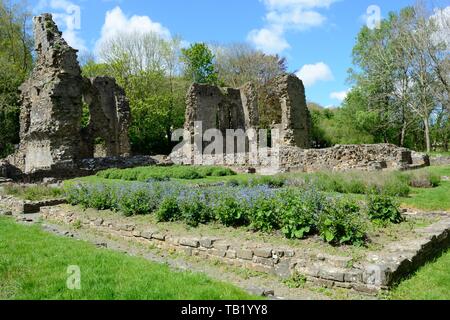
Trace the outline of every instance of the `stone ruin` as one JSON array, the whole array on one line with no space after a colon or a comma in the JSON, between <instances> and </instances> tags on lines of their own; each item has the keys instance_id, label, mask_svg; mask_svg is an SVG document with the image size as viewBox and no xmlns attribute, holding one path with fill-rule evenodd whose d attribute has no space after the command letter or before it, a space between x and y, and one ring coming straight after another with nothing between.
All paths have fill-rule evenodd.
<instances>
[{"instance_id":1,"label":"stone ruin","mask_svg":"<svg viewBox=\"0 0 450 320\"><path fill-rule=\"evenodd\" d=\"M187 95L187 106L185 128L194 135L196 122L202 122L202 134L210 129L217 129L225 136L227 129L241 130L257 129L259 125L258 98L256 87L250 82L240 88L221 88L216 86L203 84L193 84L190 88ZM279 129L280 133L277 143L287 146L303 148L310 148L311 117L307 107L303 82L294 75L282 75L276 79L277 86L276 94L279 101L279 107L282 115L280 124L275 124L273 129Z\"/></svg>"},{"instance_id":2,"label":"stone ruin","mask_svg":"<svg viewBox=\"0 0 450 320\"><path fill-rule=\"evenodd\" d=\"M83 159L91 159L96 156L107 157L122 157L130 155L130 143L128 137L128 129L130 122L130 108L124 90L116 84L115 79L109 77L83 78L77 58L77 51L69 46L49 14L44 14L33 19L35 40L36 59L35 66L29 79L20 87L22 104L20 118L20 144L16 153L0 163L1 175L11 177L41 173L45 176L48 172L51 176L68 176L80 174L79 170L83 165ZM89 108L89 122L82 128L83 108ZM125 165L122 159L116 159L121 165ZM114 164L110 159L107 163Z\"/></svg>"},{"instance_id":3,"label":"stone ruin","mask_svg":"<svg viewBox=\"0 0 450 320\"><path fill-rule=\"evenodd\" d=\"M386 169L405 170L430 165L426 155L414 153L407 149L390 144L366 145L346 145L323 149L311 149L311 116L307 106L303 82L293 74L284 74L275 79L275 100L279 101L278 107L281 114L281 123L272 125L272 129L277 129L278 134L272 134L271 147L258 145L257 155L248 147L249 140L256 139L257 143L261 142L259 134L258 98L255 86L249 83L240 88L221 88L216 86L201 84L193 84L188 91L185 130L191 135L173 151L169 158L178 164L202 164L213 165L226 164L252 172L271 173L294 171L310 172L324 170L338 171L353 170L382 170ZM253 128L257 138L246 135L245 146L231 154L229 149L223 147L223 153L206 154L205 148L211 143L196 139L200 134L204 134L209 129L218 129L226 141L231 138L225 134L228 129L246 131ZM202 150L197 144L202 141ZM262 152L264 156L257 156Z\"/></svg>"},{"instance_id":4,"label":"stone ruin","mask_svg":"<svg viewBox=\"0 0 450 320\"><path fill-rule=\"evenodd\" d=\"M120 168L156 164L160 161L148 156L130 157L128 130L130 123L130 106L123 89L117 85L115 79L107 77L83 78L77 58L77 51L69 46L48 13L34 18L35 49L37 54L36 64L29 79L21 86L20 145L15 153L0 162L0 176L11 178L27 178L37 180L49 177L65 178L86 175L105 168L114 167ZM333 148L316 150L311 149L311 118L306 102L303 82L291 73L277 77L273 91L281 114L280 123L272 125L279 135L272 135L272 147L265 150L271 158L260 158L258 163L250 162L249 138L244 142L244 150L233 150L233 158L238 154L243 161L242 167L260 168L262 173L266 167L273 173L273 158L277 157L277 171L289 171L342 170L351 169L376 170L389 168L402 169L427 165L427 158L421 155L412 155L411 151L390 145L354 146L337 146ZM258 134L259 124L257 89L250 83L237 89L198 84L193 84L187 95L187 103L185 129L195 136L196 124L201 121L202 125L201 134L210 129L216 129L224 134L229 129L247 131L252 128ZM169 159L174 163L189 164L193 162L192 154L185 147L174 150ZM88 123L82 124L82 117L87 107L89 115ZM216 165L214 157L203 163ZM225 147L223 153L226 157L230 155ZM192 151L190 143L187 147Z\"/></svg>"}]
</instances>

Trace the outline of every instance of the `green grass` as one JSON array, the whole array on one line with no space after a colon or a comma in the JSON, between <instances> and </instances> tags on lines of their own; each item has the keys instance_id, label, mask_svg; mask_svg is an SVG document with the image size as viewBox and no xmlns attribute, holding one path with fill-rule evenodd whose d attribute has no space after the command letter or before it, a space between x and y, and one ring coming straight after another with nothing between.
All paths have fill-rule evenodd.
<instances>
[{"instance_id":1,"label":"green grass","mask_svg":"<svg viewBox=\"0 0 450 320\"><path fill-rule=\"evenodd\" d=\"M50 187L41 185L39 186L29 186L9 185L4 186L4 193L11 195L24 200L37 201L37 200L52 199L59 198L64 196L64 191L60 188Z\"/></svg>"},{"instance_id":2,"label":"green grass","mask_svg":"<svg viewBox=\"0 0 450 320\"><path fill-rule=\"evenodd\" d=\"M139 181L144 182L150 179L162 180L173 179L191 180L209 177L219 177L236 175L236 173L230 169L222 167L212 166L186 166L176 165L167 167L159 166L154 166L142 167L127 169L109 169L98 173L97 176L108 179L118 179L130 181Z\"/></svg>"},{"instance_id":3,"label":"green grass","mask_svg":"<svg viewBox=\"0 0 450 320\"><path fill-rule=\"evenodd\" d=\"M205 275L188 272L178 272L170 270L168 266L152 263L142 258L132 257L105 249L99 249L92 245L87 243L51 235L40 230L38 226L25 226L17 224L9 219L0 217L0 299L35 299L77 300L81 299L98 300L171 300L188 299L199 300L210 299L214 300L231 299L257 299L235 287L208 279ZM71 265L79 266L81 271L81 290L69 290L66 285L68 276L67 268Z\"/></svg>"},{"instance_id":4,"label":"green grass","mask_svg":"<svg viewBox=\"0 0 450 320\"><path fill-rule=\"evenodd\" d=\"M423 210L442 210L446 211L450 210L450 181L441 181L438 187L432 188L425 188L423 189L413 188L410 197L401 199L402 203L407 206ZM428 171L436 175L450 177L450 166L434 166L422 170Z\"/></svg>"},{"instance_id":5,"label":"green grass","mask_svg":"<svg viewBox=\"0 0 450 320\"><path fill-rule=\"evenodd\" d=\"M450 251L448 251L435 261L428 264L419 270L412 276L403 282L389 294L389 299L400 300L450 300Z\"/></svg>"}]
</instances>

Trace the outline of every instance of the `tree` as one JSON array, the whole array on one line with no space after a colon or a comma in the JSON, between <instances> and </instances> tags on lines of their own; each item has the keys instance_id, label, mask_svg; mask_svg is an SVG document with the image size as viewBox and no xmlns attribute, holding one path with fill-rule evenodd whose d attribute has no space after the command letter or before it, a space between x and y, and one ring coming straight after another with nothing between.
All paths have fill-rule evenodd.
<instances>
[{"instance_id":1,"label":"tree","mask_svg":"<svg viewBox=\"0 0 450 320\"><path fill-rule=\"evenodd\" d=\"M2 0L0 2L0 157L4 157L14 151L13 145L19 143L19 117L20 109L18 88L24 81L30 72L32 65L32 57L31 53L32 45L32 39L30 35L29 28L30 15L27 11L25 2L17 3L13 4Z\"/></svg>"},{"instance_id":2,"label":"tree","mask_svg":"<svg viewBox=\"0 0 450 320\"><path fill-rule=\"evenodd\" d=\"M247 44L237 43L226 46L216 46L212 48L215 54L215 65L218 72L219 82L222 86L239 87L248 82L255 84L257 89L260 121L260 126L269 129L273 123L281 123L281 111L279 107L279 102L273 91L274 89L273 82L276 77L287 72L287 64L286 59L276 55L268 55L260 51L254 49Z\"/></svg>"},{"instance_id":3,"label":"tree","mask_svg":"<svg viewBox=\"0 0 450 320\"><path fill-rule=\"evenodd\" d=\"M377 113L380 121L377 131L382 132L385 142L397 142L400 146L411 145L423 149L417 142L423 139L417 139L417 132L422 130L424 147L427 151L431 151L432 147L431 135L432 126L446 119L445 115L440 117L435 116L437 109L445 111L448 107L449 60L448 56L449 40L440 34L449 34L449 17L439 9L434 10L434 14L428 13L424 4L420 3L415 6L404 8L399 14L390 13L388 18L382 21L380 28L371 30L365 26L360 32L353 53L353 60L356 70L350 70L350 79L358 91L363 95L368 111ZM440 128L447 127L441 123Z\"/></svg>"},{"instance_id":4,"label":"tree","mask_svg":"<svg viewBox=\"0 0 450 320\"><path fill-rule=\"evenodd\" d=\"M252 82L259 86L265 86L273 79L287 70L286 59L282 58L277 55L268 55L260 51L254 49L246 43L235 43L227 46L215 46L213 50L215 54L215 65L219 78L220 82L227 86L235 87L239 87L248 82Z\"/></svg>"},{"instance_id":5,"label":"tree","mask_svg":"<svg viewBox=\"0 0 450 320\"><path fill-rule=\"evenodd\" d=\"M182 67L180 57L181 53L180 48L181 39L177 37L165 40L155 33L125 32L105 41L99 50L102 63L96 63L89 58L83 67L83 74L87 76L108 75L114 77L125 90L130 102L133 121L130 130L130 138L133 151L137 153L170 153L173 146L171 139L172 131L183 126L185 109L185 95L188 83L181 76Z\"/></svg>"},{"instance_id":6,"label":"tree","mask_svg":"<svg viewBox=\"0 0 450 320\"><path fill-rule=\"evenodd\" d=\"M191 45L188 49L182 49L182 60L185 64L185 68L184 73L186 78L191 81L198 83L211 84L217 84L218 80L218 75L215 69L214 60L215 56L209 48L205 43L196 43Z\"/></svg>"}]
</instances>

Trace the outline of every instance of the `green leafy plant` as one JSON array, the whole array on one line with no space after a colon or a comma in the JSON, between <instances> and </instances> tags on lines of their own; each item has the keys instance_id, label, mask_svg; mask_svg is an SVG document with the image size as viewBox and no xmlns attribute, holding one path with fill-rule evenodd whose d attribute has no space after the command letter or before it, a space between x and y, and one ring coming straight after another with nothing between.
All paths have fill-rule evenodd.
<instances>
[{"instance_id":1,"label":"green leafy plant","mask_svg":"<svg viewBox=\"0 0 450 320\"><path fill-rule=\"evenodd\" d=\"M155 214L159 222L170 222L177 221L181 219L181 211L178 204L177 199L174 197L166 197L162 202L159 208L156 212Z\"/></svg>"},{"instance_id":2,"label":"green leafy plant","mask_svg":"<svg viewBox=\"0 0 450 320\"><path fill-rule=\"evenodd\" d=\"M394 198L384 195L372 194L368 196L367 203L367 213L370 220L376 223L384 225L388 223L400 223L404 221L404 219L401 214L398 202Z\"/></svg>"},{"instance_id":3,"label":"green leafy plant","mask_svg":"<svg viewBox=\"0 0 450 320\"><path fill-rule=\"evenodd\" d=\"M278 212L277 207L277 201L272 198L268 198L258 197L254 202L252 206L249 211L249 215L251 223L251 227L256 230L264 232L271 232L274 230L279 229L280 224Z\"/></svg>"},{"instance_id":4,"label":"green leafy plant","mask_svg":"<svg viewBox=\"0 0 450 320\"><path fill-rule=\"evenodd\" d=\"M246 210L241 206L237 199L230 197L225 197L218 200L214 208L217 220L226 226L236 227L246 225L248 224L248 218Z\"/></svg>"},{"instance_id":5,"label":"green leafy plant","mask_svg":"<svg viewBox=\"0 0 450 320\"><path fill-rule=\"evenodd\" d=\"M282 193L279 198L277 209L281 218L282 233L289 239L301 239L312 233L315 229L314 216L317 209L312 201L308 201L308 198L296 191L291 190Z\"/></svg>"},{"instance_id":6,"label":"green leafy plant","mask_svg":"<svg viewBox=\"0 0 450 320\"><path fill-rule=\"evenodd\" d=\"M329 199L329 203L325 207L319 218L318 225L319 232L324 241L334 245L342 245L346 244L359 245L363 245L366 238L366 227L363 220L361 219L359 206L352 200L341 199Z\"/></svg>"},{"instance_id":7,"label":"green leafy plant","mask_svg":"<svg viewBox=\"0 0 450 320\"><path fill-rule=\"evenodd\" d=\"M286 279L282 282L288 287L293 289L302 288L306 284L307 280L306 276L296 271L292 276L287 279Z\"/></svg>"}]
</instances>

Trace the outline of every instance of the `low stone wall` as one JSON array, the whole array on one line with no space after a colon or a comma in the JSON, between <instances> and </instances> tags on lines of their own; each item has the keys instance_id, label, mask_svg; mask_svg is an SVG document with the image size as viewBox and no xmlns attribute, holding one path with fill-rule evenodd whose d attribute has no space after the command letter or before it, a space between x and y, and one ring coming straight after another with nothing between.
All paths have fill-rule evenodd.
<instances>
[{"instance_id":1,"label":"low stone wall","mask_svg":"<svg viewBox=\"0 0 450 320\"><path fill-rule=\"evenodd\" d=\"M17 181L32 182L42 181L47 178L66 179L87 176L97 173L99 171L111 168L125 169L142 166L161 165L167 165L172 164L165 156L158 156L154 157L150 156L131 156L129 157L111 157L101 158L83 159L76 162L70 162L63 164L55 165L48 169L42 170L36 170L30 174L25 174L5 160L0 160L0 177L12 178Z\"/></svg>"},{"instance_id":2,"label":"low stone wall","mask_svg":"<svg viewBox=\"0 0 450 320\"><path fill-rule=\"evenodd\" d=\"M288 147L284 146L277 149L261 149L258 154L244 154L214 155L192 156L197 159L200 157L205 165L224 164L235 164L240 167L252 167L256 168L258 172L270 172L274 173L279 172L300 171L304 172L329 171L337 171L360 170L366 171L389 170L406 170L429 166L429 158L425 155L417 154L405 148L401 148L391 144L375 144L373 145L338 145L332 148L320 149L302 149L295 147ZM193 163L193 159L187 158L183 152L183 148L171 154L171 159L174 163L181 164L189 164Z\"/></svg>"},{"instance_id":3,"label":"low stone wall","mask_svg":"<svg viewBox=\"0 0 450 320\"><path fill-rule=\"evenodd\" d=\"M0 196L0 207L2 207L12 211L15 214L27 214L38 213L42 207L46 207L59 205L67 203L65 199L53 199L36 201L32 201L19 199L15 197L7 195L8 196Z\"/></svg>"},{"instance_id":4,"label":"low stone wall","mask_svg":"<svg viewBox=\"0 0 450 320\"><path fill-rule=\"evenodd\" d=\"M244 241L206 237L198 238L182 237L164 232L153 226L149 226L145 229L141 229L132 223L128 224L110 219L106 220L102 218L83 216L78 213L76 208L70 209L64 206L41 207L41 216L46 219L67 224L80 224L84 228L88 228L107 235L113 235L144 244L152 244L157 247L166 250L174 250L189 256L196 256L208 259L217 259L227 264L287 278L297 273L305 276L307 280L322 286L346 288L370 294L375 294L384 289L388 288L402 277L409 274L450 245L450 218L446 217L436 224L416 231L421 236L415 241L394 242L380 253L369 253L365 259L354 263L350 257L334 256L320 253L310 249L296 249L266 244L255 245Z\"/></svg>"}]
</instances>

